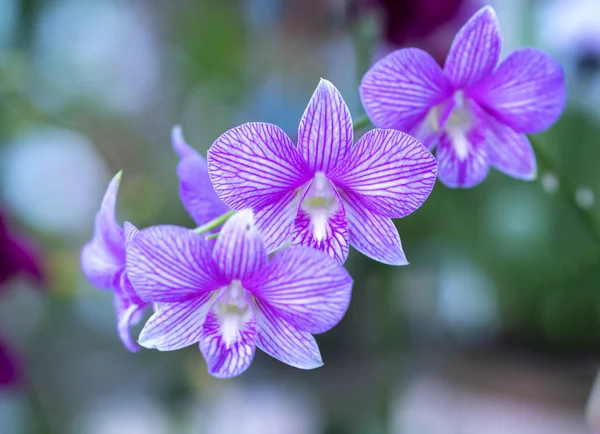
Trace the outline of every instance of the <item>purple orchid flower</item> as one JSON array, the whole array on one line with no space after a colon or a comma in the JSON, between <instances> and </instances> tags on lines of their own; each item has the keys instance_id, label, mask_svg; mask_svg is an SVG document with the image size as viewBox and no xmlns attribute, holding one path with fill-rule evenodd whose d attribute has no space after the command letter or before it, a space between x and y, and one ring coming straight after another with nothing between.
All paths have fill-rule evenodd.
<instances>
[{"instance_id":1,"label":"purple orchid flower","mask_svg":"<svg viewBox=\"0 0 600 434\"><path fill-rule=\"evenodd\" d=\"M491 7L487 6L478 11L457 33L442 70L431 56L420 49L412 48L397 50L378 62L365 74L360 87L361 98L367 114L375 126L411 132L431 149L438 143L439 178L446 186L467 188L475 186L485 179L491 166L517 179L530 180L536 178L536 164L535 155L525 133L538 133L550 127L559 118L565 103L566 95L563 72L559 63L541 51L530 48L516 50L497 66L500 54L501 38L496 14Z\"/></svg>"},{"instance_id":2,"label":"purple orchid flower","mask_svg":"<svg viewBox=\"0 0 600 434\"><path fill-rule=\"evenodd\" d=\"M269 252L290 241L324 251L344 263L351 243L361 253L381 262L394 265L407 265L398 232L391 219L403 217L418 209L429 195L435 183L437 164L430 152L420 143L409 135L393 130L374 130L367 133L353 146L353 128L350 113L338 90L328 80L321 80L300 122L297 147L279 127L265 123L248 123L230 130L217 139L208 152L209 173L216 192L224 203L235 209L251 208L255 212L257 226L264 236Z\"/></svg>"},{"instance_id":3,"label":"purple orchid flower","mask_svg":"<svg viewBox=\"0 0 600 434\"><path fill-rule=\"evenodd\" d=\"M326 254L306 247L294 246L284 249L269 260L262 235L255 226L253 212L243 209L228 219L222 228L212 250L203 236L185 228L174 226L157 226L141 230L132 240L127 249L127 273L137 293L146 301L156 303L159 307L142 330L139 341L142 346L163 351L175 350L198 343L211 374L217 377L231 377L243 373L250 365L257 347L280 361L302 369L312 369L322 365L319 348L312 334L325 332L337 324L346 312L351 298L352 279L344 268Z\"/></svg>"},{"instance_id":4,"label":"purple orchid flower","mask_svg":"<svg viewBox=\"0 0 600 434\"><path fill-rule=\"evenodd\" d=\"M126 348L133 352L139 351L139 347L131 336L130 327L140 322L148 305L135 292L130 282L125 269L125 251L126 245L137 232L136 228L128 222L123 229L117 222L115 216L116 201L121 177L121 171L111 180L101 204L100 211L96 214L94 235L91 241L84 246L81 253L81 266L84 273L90 282L99 289L114 291L114 304L117 317L117 328L119 337Z\"/></svg>"},{"instance_id":5,"label":"purple orchid flower","mask_svg":"<svg viewBox=\"0 0 600 434\"><path fill-rule=\"evenodd\" d=\"M172 144L175 151L181 159L177 167L177 173L180 180L180 194L181 200L186 210L195 222L199 226L204 224L226 213L229 209L219 198L213 189L208 172L206 160L185 142L180 126L175 126L172 131Z\"/></svg>"}]
</instances>

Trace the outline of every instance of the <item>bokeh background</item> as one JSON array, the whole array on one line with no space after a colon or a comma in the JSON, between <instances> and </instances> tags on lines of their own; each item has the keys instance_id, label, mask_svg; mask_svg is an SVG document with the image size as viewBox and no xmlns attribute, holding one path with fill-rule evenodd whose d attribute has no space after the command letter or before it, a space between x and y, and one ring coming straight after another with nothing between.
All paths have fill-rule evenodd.
<instances>
[{"instance_id":1,"label":"bokeh background","mask_svg":"<svg viewBox=\"0 0 600 434\"><path fill-rule=\"evenodd\" d=\"M295 138L298 121L321 76L338 86L355 117L362 115L357 86L372 61L397 46L420 46L442 62L454 33L483 2L436 0L0 0L0 205L13 230L36 244L45 273L41 283L24 272L3 283L0 295L0 337L20 363L22 377L19 385L0 389L0 434L337 434L348 433L447 434L584 434L600 428L600 395L588 402L600 355L600 249L581 214L600 221L596 200L600 182L600 0L496 0L504 41L504 53L526 45L548 50L564 64L570 103L559 123L538 138L555 167L532 183L519 182L494 171L482 185L470 190L452 190L438 184L423 208L397 223L411 265L397 268L381 265L352 252L347 267L355 279L352 307L340 325L318 339L326 365L311 372L292 369L260 353L248 373L229 381L212 379L196 346L169 354L148 350L130 355L117 338L111 294L93 289L79 269L79 251L92 234L94 216L109 180L119 169L124 171L118 203L119 218L143 227L161 222L193 227L179 200L175 156L170 143L170 127L181 123L188 142L203 153L223 131L246 121L274 122ZM561 194L564 184L573 189Z\"/></svg>"}]
</instances>

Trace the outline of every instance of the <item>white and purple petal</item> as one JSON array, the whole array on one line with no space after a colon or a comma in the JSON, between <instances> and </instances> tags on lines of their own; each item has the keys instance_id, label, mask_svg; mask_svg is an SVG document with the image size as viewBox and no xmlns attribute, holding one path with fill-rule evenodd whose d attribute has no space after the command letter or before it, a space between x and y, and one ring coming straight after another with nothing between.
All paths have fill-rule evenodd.
<instances>
[{"instance_id":1,"label":"white and purple petal","mask_svg":"<svg viewBox=\"0 0 600 434\"><path fill-rule=\"evenodd\" d=\"M300 197L300 191L294 190L288 193L272 204L264 207L255 213L256 226L263 236L265 245L269 253L274 251L281 247L290 241L294 220L296 216Z\"/></svg>"},{"instance_id":2,"label":"white and purple petal","mask_svg":"<svg viewBox=\"0 0 600 434\"><path fill-rule=\"evenodd\" d=\"M273 314L277 315L299 330L311 333L323 333L335 326L342 318L347 310L350 302L353 281L347 271L335 260L322 252L307 247L291 246L276 254L269 264L251 278L244 282L244 287L263 303L273 309Z\"/></svg>"},{"instance_id":3,"label":"white and purple petal","mask_svg":"<svg viewBox=\"0 0 600 434\"><path fill-rule=\"evenodd\" d=\"M360 198L362 203L369 207L370 211L385 217L396 218L404 217L419 208L429 195L435 183L437 170L437 163L430 151L414 138L404 133L394 130L377 129L369 131L355 145L345 162L331 177L337 187Z\"/></svg>"},{"instance_id":4,"label":"white and purple petal","mask_svg":"<svg viewBox=\"0 0 600 434\"><path fill-rule=\"evenodd\" d=\"M326 173L342 161L353 143L353 129L351 117L349 110L341 95L332 83L322 78L301 119L298 134L298 150L302 155L312 173L319 171Z\"/></svg>"},{"instance_id":5,"label":"white and purple petal","mask_svg":"<svg viewBox=\"0 0 600 434\"><path fill-rule=\"evenodd\" d=\"M202 328L208 312L212 305L211 301L212 293L205 293L193 299L174 303L165 303L152 315L143 328L139 337L139 344L146 348L154 348L160 351L171 351L187 347L200 341L202 334Z\"/></svg>"},{"instance_id":6,"label":"white and purple petal","mask_svg":"<svg viewBox=\"0 0 600 434\"><path fill-rule=\"evenodd\" d=\"M555 60L540 50L529 48L514 51L499 66L495 72L487 77L472 90L471 94L483 108L497 119L518 132L537 133L546 130L560 117L566 101L566 91L563 71L561 65Z\"/></svg>"},{"instance_id":7,"label":"white and purple petal","mask_svg":"<svg viewBox=\"0 0 600 434\"><path fill-rule=\"evenodd\" d=\"M290 139L278 126L265 123L247 123L226 132L217 139L208 151L208 167L211 181L217 194L224 203L237 210L248 208L257 211L276 202L291 191L304 184L309 177L306 164Z\"/></svg>"},{"instance_id":8,"label":"white and purple petal","mask_svg":"<svg viewBox=\"0 0 600 434\"><path fill-rule=\"evenodd\" d=\"M195 298L209 291L215 290L227 284L213 259L212 254L204 237L188 229L181 227L165 225L143 229L132 239L126 251L127 257L127 274L137 294L146 301L155 302L177 302Z\"/></svg>"},{"instance_id":9,"label":"white and purple petal","mask_svg":"<svg viewBox=\"0 0 600 434\"><path fill-rule=\"evenodd\" d=\"M403 131L413 130L417 125L423 122L432 108L451 96L453 89L437 62L426 52L417 48L405 48L393 52L377 62L363 77L360 87L360 95L365 110L369 118L377 128L391 128Z\"/></svg>"},{"instance_id":10,"label":"white and purple petal","mask_svg":"<svg viewBox=\"0 0 600 434\"><path fill-rule=\"evenodd\" d=\"M313 369L323 365L321 355L315 338L308 332L298 330L279 316L275 310L257 299L256 304L258 312L256 312L257 328L256 344L262 351L284 363L300 369Z\"/></svg>"},{"instance_id":11,"label":"white and purple petal","mask_svg":"<svg viewBox=\"0 0 600 434\"><path fill-rule=\"evenodd\" d=\"M254 317L250 318L239 331L238 337L235 342L228 342L223 336L222 330L219 319L215 313L211 311L207 316L202 329L202 334L199 345L202 353L207 363L209 373L214 376L220 378L228 378L236 376L247 370L251 363L255 354L256 346L257 325Z\"/></svg>"},{"instance_id":12,"label":"white and purple petal","mask_svg":"<svg viewBox=\"0 0 600 434\"><path fill-rule=\"evenodd\" d=\"M117 197L121 175L120 171L110 182L101 204L100 209L95 218L95 225L93 238L83 248L81 252L81 266L84 273L90 282L99 289L116 289L125 266L125 238L122 227L116 222L115 211Z\"/></svg>"},{"instance_id":13,"label":"white and purple petal","mask_svg":"<svg viewBox=\"0 0 600 434\"><path fill-rule=\"evenodd\" d=\"M227 212L230 209L219 199L212 186L208 172L206 160L191 147L186 143L182 133L181 127L175 126L172 131L172 144L175 151L181 159L177 167L177 172L180 182L179 188L181 200L186 210L197 225L202 225Z\"/></svg>"},{"instance_id":14,"label":"white and purple petal","mask_svg":"<svg viewBox=\"0 0 600 434\"><path fill-rule=\"evenodd\" d=\"M489 161L495 168L512 177L523 180L532 180L536 178L537 174L537 170L536 157L532 147L526 135L516 132L511 128L490 117L487 122L489 126L485 143Z\"/></svg>"},{"instance_id":15,"label":"white and purple petal","mask_svg":"<svg viewBox=\"0 0 600 434\"><path fill-rule=\"evenodd\" d=\"M444 73L456 88L463 89L474 85L493 71L498 62L501 49L501 38L497 16L493 8L489 6L485 6L473 15L455 36L444 66Z\"/></svg>"},{"instance_id":16,"label":"white and purple petal","mask_svg":"<svg viewBox=\"0 0 600 434\"><path fill-rule=\"evenodd\" d=\"M235 280L241 280L264 267L268 261L267 250L261 234L255 225L254 214L249 208L245 210L239 211L227 220L220 232L214 247L213 256L222 274L228 281Z\"/></svg>"},{"instance_id":17,"label":"white and purple petal","mask_svg":"<svg viewBox=\"0 0 600 434\"><path fill-rule=\"evenodd\" d=\"M440 137L440 141L437 149L437 158L439 163L438 174L440 181L445 185L452 188L470 188L476 186L486 178L489 171L489 159L483 138L476 134L467 135L466 133L459 136L451 136L444 134Z\"/></svg>"},{"instance_id":18,"label":"white and purple petal","mask_svg":"<svg viewBox=\"0 0 600 434\"><path fill-rule=\"evenodd\" d=\"M365 204L361 204L361 199L352 194L342 193L348 222L348 228L350 244L357 250L363 254L375 260L386 264L399 266L409 264L404 253L398 231L391 219L371 212Z\"/></svg>"}]
</instances>

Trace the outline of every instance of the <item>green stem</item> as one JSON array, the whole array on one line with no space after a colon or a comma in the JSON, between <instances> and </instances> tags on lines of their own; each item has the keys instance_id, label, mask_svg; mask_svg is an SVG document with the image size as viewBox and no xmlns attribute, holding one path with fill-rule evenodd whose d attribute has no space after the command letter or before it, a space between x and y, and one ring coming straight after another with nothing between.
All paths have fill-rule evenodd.
<instances>
[{"instance_id":1,"label":"green stem","mask_svg":"<svg viewBox=\"0 0 600 434\"><path fill-rule=\"evenodd\" d=\"M215 234L211 234L205 237L206 240L213 239L214 239L218 238L219 234L220 233L213 233Z\"/></svg>"},{"instance_id":2,"label":"green stem","mask_svg":"<svg viewBox=\"0 0 600 434\"><path fill-rule=\"evenodd\" d=\"M194 232L201 234L207 232L216 228L220 226L226 222L231 216L235 214L236 210L231 210L203 225L198 227L194 229Z\"/></svg>"},{"instance_id":3,"label":"green stem","mask_svg":"<svg viewBox=\"0 0 600 434\"><path fill-rule=\"evenodd\" d=\"M569 205L571 206L582 222L587 228L591 237L598 246L600 246L600 228L596 214L591 209L585 208L579 205L576 200L576 187L570 183L568 179L560 175L560 173L552 158L541 145L536 137L532 136L528 136L530 142L534 150L538 164L538 172L554 175L558 180L558 192Z\"/></svg>"},{"instance_id":4,"label":"green stem","mask_svg":"<svg viewBox=\"0 0 600 434\"><path fill-rule=\"evenodd\" d=\"M354 127L354 132L356 132L371 125L371 123L369 119L366 115L362 115L357 118L353 123Z\"/></svg>"}]
</instances>

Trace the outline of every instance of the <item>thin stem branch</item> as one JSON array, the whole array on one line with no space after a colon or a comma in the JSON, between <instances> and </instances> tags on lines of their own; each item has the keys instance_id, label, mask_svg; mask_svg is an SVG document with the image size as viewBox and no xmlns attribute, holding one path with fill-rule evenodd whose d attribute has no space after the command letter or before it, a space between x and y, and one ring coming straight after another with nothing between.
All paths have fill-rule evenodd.
<instances>
[{"instance_id":1,"label":"thin stem branch","mask_svg":"<svg viewBox=\"0 0 600 434\"><path fill-rule=\"evenodd\" d=\"M207 232L220 226L224 224L231 216L235 214L236 210L231 210L205 224L194 229L194 232L201 234Z\"/></svg>"},{"instance_id":2,"label":"thin stem branch","mask_svg":"<svg viewBox=\"0 0 600 434\"><path fill-rule=\"evenodd\" d=\"M560 175L559 171L551 156L547 152L536 137L532 136L528 136L530 142L534 150L538 164L538 171L544 174L554 175L558 180L558 192L576 213L582 222L587 228L590 235L596 244L600 247L600 228L597 216L592 210L581 206L577 203L576 196L576 187L565 177Z\"/></svg>"},{"instance_id":3,"label":"thin stem branch","mask_svg":"<svg viewBox=\"0 0 600 434\"><path fill-rule=\"evenodd\" d=\"M354 132L356 132L371 125L371 123L369 119L366 115L362 115L362 116L357 117L357 119L353 121L354 128Z\"/></svg>"}]
</instances>

